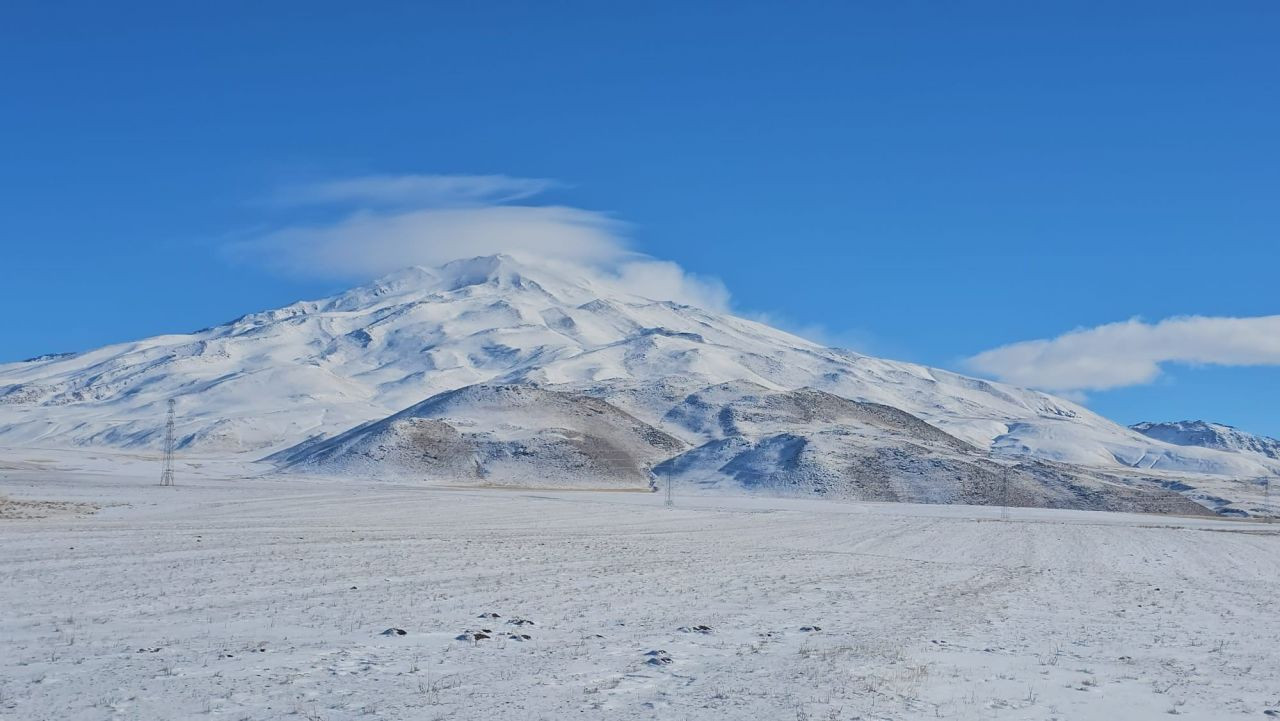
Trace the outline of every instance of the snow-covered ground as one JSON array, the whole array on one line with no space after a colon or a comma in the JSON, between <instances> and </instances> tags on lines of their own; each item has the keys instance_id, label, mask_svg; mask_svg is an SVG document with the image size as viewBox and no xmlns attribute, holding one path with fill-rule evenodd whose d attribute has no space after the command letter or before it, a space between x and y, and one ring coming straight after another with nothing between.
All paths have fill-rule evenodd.
<instances>
[{"instance_id":1,"label":"snow-covered ground","mask_svg":"<svg viewBox=\"0 0 1280 721\"><path fill-rule=\"evenodd\" d=\"M1280 713L1280 524L1015 508L1006 522L997 508L842 503L793 499L676 496L675 509L663 507L663 494L449 489L356 480L256 477L254 468L212 462L180 466L178 487L160 488L152 458L108 459L32 452L0 454L0 625L0 719L783 719L1157 719L1174 713L1195 719L1259 718ZM458 639L486 628L487 640Z\"/></svg>"}]
</instances>

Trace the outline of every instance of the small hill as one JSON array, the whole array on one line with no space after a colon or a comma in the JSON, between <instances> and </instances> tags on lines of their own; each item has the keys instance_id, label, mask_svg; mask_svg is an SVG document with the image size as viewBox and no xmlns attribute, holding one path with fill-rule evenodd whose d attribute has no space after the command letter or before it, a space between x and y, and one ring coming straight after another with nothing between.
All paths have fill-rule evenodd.
<instances>
[{"instance_id":1,"label":"small hill","mask_svg":"<svg viewBox=\"0 0 1280 721\"><path fill-rule=\"evenodd\" d=\"M288 469L339 475L361 474L452 483L539 487L589 487L648 488L652 466L685 449L684 443L600 399L578 394L517 385L476 385L441 393L388 417L358 427L327 440L304 443L272 456Z\"/></svg>"}]
</instances>

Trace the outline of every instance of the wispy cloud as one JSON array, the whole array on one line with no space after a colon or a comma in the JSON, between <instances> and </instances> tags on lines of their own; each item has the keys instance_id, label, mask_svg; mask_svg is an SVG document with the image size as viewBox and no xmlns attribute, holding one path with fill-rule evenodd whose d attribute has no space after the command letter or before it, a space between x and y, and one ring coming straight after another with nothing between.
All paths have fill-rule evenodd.
<instances>
[{"instance_id":1,"label":"wispy cloud","mask_svg":"<svg viewBox=\"0 0 1280 721\"><path fill-rule=\"evenodd\" d=\"M630 249L626 234L629 226L606 213L560 205L542 205L531 201L540 193L559 185L555 181L501 176L415 175L375 175L282 188L275 196L276 205L326 206L339 211L337 219L315 223L287 223L227 247L232 256L288 274L362 280L414 265L434 266L459 258L505 253L536 261L572 264L620 290L653 299L669 300L720 310L727 309L729 294L718 280L689 273L674 263L654 259Z\"/></svg>"},{"instance_id":2,"label":"wispy cloud","mask_svg":"<svg viewBox=\"0 0 1280 721\"><path fill-rule=\"evenodd\" d=\"M503 175L410 175L373 175L329 180L280 188L272 198L280 205L354 205L366 207L450 207L507 203L535 196L560 185L551 179L520 178Z\"/></svg>"},{"instance_id":3,"label":"wispy cloud","mask_svg":"<svg viewBox=\"0 0 1280 721\"><path fill-rule=\"evenodd\" d=\"M1136 319L1072 331L1055 338L1014 343L980 353L967 360L968 366L974 370L1014 384L1068 392L1100 390L1150 383L1161 374L1163 364L1174 363L1232 366L1280 365L1280 315L1242 318L1189 316L1169 318L1152 324Z\"/></svg>"},{"instance_id":4,"label":"wispy cloud","mask_svg":"<svg viewBox=\"0 0 1280 721\"><path fill-rule=\"evenodd\" d=\"M908 354L904 349L895 347L885 339L877 336L863 329L854 327L834 328L822 323L801 321L786 314L777 312L749 312L741 314L750 319L787 332L823 346L851 351L862 354L871 354L899 358Z\"/></svg>"}]
</instances>

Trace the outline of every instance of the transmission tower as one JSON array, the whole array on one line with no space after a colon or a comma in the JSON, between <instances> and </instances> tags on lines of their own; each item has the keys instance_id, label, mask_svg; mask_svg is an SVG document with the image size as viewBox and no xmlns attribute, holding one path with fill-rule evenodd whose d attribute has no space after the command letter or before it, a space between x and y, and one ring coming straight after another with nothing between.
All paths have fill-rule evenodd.
<instances>
[{"instance_id":1,"label":"transmission tower","mask_svg":"<svg viewBox=\"0 0 1280 721\"><path fill-rule=\"evenodd\" d=\"M1009 470L1006 466L1003 470L1002 478L1001 503L1000 521L1008 521L1010 517L1009 502Z\"/></svg>"},{"instance_id":2,"label":"transmission tower","mask_svg":"<svg viewBox=\"0 0 1280 721\"><path fill-rule=\"evenodd\" d=\"M1276 515L1271 506L1271 479L1269 476L1263 478L1264 494L1264 518L1266 523L1272 523Z\"/></svg>"},{"instance_id":3,"label":"transmission tower","mask_svg":"<svg viewBox=\"0 0 1280 721\"><path fill-rule=\"evenodd\" d=\"M174 476L175 424L175 399L169 398L167 405L167 417L165 431L162 472L160 486L174 486Z\"/></svg>"}]
</instances>

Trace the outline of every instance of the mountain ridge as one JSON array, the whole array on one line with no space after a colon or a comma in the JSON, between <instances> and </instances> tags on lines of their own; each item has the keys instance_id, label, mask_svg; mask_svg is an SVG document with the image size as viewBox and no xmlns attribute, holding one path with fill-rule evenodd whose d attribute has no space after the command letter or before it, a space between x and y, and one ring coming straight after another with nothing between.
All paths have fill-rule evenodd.
<instances>
[{"instance_id":1,"label":"mountain ridge","mask_svg":"<svg viewBox=\"0 0 1280 721\"><path fill-rule=\"evenodd\" d=\"M1142 422L1131 425L1131 429L1153 438L1177 445L1204 447L1225 451L1254 454L1272 459L1280 460L1280 440L1241 430L1230 425L1200 420L1185 420L1170 422Z\"/></svg>"},{"instance_id":2,"label":"mountain ridge","mask_svg":"<svg viewBox=\"0 0 1280 721\"><path fill-rule=\"evenodd\" d=\"M329 439L310 439L270 457L279 472L352 478L376 478L452 485L649 490L662 486L697 492L761 493L852 500L1028 506L1204 515L1211 510L1162 485L1041 461L1004 462L892 406L853 401L815 390L773 391L752 383L730 382L690 395L664 416L665 428L696 440L687 443L593 395L531 386L480 384L440 393L384 419L366 423Z\"/></svg>"}]
</instances>

